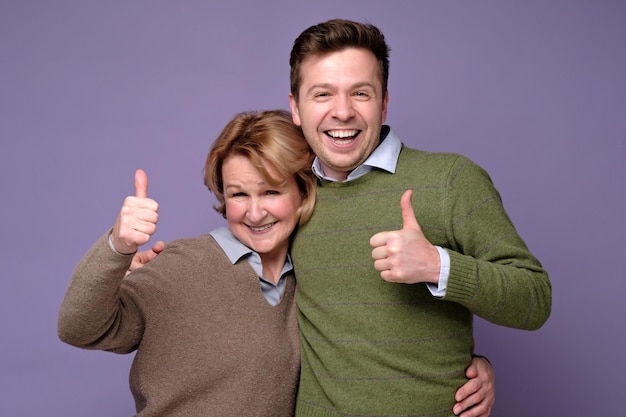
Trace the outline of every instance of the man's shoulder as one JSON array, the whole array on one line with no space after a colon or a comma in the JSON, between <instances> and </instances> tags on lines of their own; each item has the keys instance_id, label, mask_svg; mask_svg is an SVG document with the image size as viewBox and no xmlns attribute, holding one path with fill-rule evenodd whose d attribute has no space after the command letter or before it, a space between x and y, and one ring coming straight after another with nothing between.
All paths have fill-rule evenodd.
<instances>
[{"instance_id":1,"label":"man's shoulder","mask_svg":"<svg viewBox=\"0 0 626 417\"><path fill-rule=\"evenodd\" d=\"M443 163L454 164L460 162L466 162L471 161L466 156L457 153L447 152L427 151L408 147L403 144L401 149L400 156L401 159L413 159L411 160L419 159L423 163L434 163L439 164Z\"/></svg>"},{"instance_id":2,"label":"man's shoulder","mask_svg":"<svg viewBox=\"0 0 626 417\"><path fill-rule=\"evenodd\" d=\"M445 178L445 182L448 183L463 177L466 181L491 182L489 174L485 169L468 157L462 154L447 152L433 152L420 150L407 147L403 145L400 155L397 172L409 177L422 177L431 180Z\"/></svg>"}]
</instances>

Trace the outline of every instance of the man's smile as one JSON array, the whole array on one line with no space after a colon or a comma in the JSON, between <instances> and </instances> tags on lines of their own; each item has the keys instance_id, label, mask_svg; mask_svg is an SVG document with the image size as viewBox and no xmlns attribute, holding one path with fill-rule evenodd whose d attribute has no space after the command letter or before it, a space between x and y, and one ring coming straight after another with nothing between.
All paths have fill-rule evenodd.
<instances>
[{"instance_id":1,"label":"man's smile","mask_svg":"<svg viewBox=\"0 0 626 417\"><path fill-rule=\"evenodd\" d=\"M332 141L334 143L338 145L345 145L350 143L355 140L358 135L360 134L361 130L355 129L349 130L328 130L324 132Z\"/></svg>"}]
</instances>

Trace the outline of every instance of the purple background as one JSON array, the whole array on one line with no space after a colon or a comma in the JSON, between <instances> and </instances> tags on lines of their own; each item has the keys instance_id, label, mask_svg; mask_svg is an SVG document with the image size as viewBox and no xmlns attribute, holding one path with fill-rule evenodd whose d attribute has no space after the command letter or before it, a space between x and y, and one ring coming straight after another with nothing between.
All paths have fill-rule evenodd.
<instances>
[{"instance_id":1,"label":"purple background","mask_svg":"<svg viewBox=\"0 0 626 417\"><path fill-rule=\"evenodd\" d=\"M497 402L493 415L510 417L561 415L592 416L623 414L626 338L625 272L619 263L626 253L624 214L626 210L626 3L618 0L494 1L233 1L215 6L208 1L0 1L0 265L0 416L131 416L134 410L126 379L132 356L81 350L62 344L56 337L57 311L76 261L113 222L124 197L133 192L133 171L140 166L148 171L151 195L161 204L158 238L166 240L203 233L222 223L211 207L214 201L202 184L201 173L206 152L220 129L237 111L262 108L288 108L288 55L293 39L307 26L335 16L370 21L382 28L392 48L389 122L406 144L423 149L464 153L489 170L520 233L549 270L553 286L553 313L547 324L536 333L509 329L476 320L477 351L491 358L497 373Z\"/></svg>"}]
</instances>

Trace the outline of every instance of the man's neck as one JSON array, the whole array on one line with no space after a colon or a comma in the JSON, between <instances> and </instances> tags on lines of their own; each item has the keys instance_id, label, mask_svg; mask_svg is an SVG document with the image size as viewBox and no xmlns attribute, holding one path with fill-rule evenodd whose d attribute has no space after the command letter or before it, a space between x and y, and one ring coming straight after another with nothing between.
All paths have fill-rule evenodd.
<instances>
[{"instance_id":1,"label":"man's neck","mask_svg":"<svg viewBox=\"0 0 626 417\"><path fill-rule=\"evenodd\" d=\"M345 181L348 177L351 171L337 171L329 168L323 164L319 164L322 169L325 176L331 178L336 181L341 182Z\"/></svg>"}]
</instances>

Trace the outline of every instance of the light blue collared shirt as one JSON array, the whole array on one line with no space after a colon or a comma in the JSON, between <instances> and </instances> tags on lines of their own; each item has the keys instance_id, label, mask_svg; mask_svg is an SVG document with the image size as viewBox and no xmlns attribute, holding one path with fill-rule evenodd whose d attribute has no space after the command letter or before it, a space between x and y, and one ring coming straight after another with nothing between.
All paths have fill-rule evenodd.
<instances>
[{"instance_id":1,"label":"light blue collared shirt","mask_svg":"<svg viewBox=\"0 0 626 417\"><path fill-rule=\"evenodd\" d=\"M214 230L209 233L216 241L225 253L233 265L243 259L249 263L259 278L259 280L262 292L268 302L272 305L277 305L283 293L286 282L286 275L294 270L289 253L287 256L277 284L274 284L263 276L263 269L261 259L258 253L249 248L239 241L227 227L221 227Z\"/></svg>"},{"instance_id":2,"label":"light blue collared shirt","mask_svg":"<svg viewBox=\"0 0 626 417\"><path fill-rule=\"evenodd\" d=\"M383 125L381 131L381 143L363 163L350 172L344 183L358 178L366 174L374 169L381 169L393 174L396 169L399 156L402 146L400 139L394 133L389 126ZM450 268L450 257L446 250L438 246L435 246L439 253L441 266L438 286L427 282L427 286L433 296L440 297L445 297ZM322 179L330 181L338 181L325 175L319 159L316 156L313 162L313 170L316 176Z\"/></svg>"}]
</instances>

